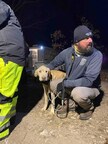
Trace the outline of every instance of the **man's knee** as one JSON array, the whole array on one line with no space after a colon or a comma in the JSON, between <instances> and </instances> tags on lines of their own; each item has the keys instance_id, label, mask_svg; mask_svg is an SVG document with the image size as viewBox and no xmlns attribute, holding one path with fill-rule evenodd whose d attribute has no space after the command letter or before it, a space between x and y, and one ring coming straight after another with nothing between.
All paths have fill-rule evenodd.
<instances>
[{"instance_id":1,"label":"man's knee","mask_svg":"<svg viewBox=\"0 0 108 144\"><path fill-rule=\"evenodd\" d=\"M93 98L97 97L98 93L98 89L97 92L95 89L86 87L77 87L73 89L71 93L72 96L75 101L78 102L87 101L89 99L95 99Z\"/></svg>"},{"instance_id":2,"label":"man's knee","mask_svg":"<svg viewBox=\"0 0 108 144\"><path fill-rule=\"evenodd\" d=\"M80 87L77 87L73 89L71 93L71 96L74 98L72 99L78 103L81 102L84 97L83 93L84 93Z\"/></svg>"}]
</instances>

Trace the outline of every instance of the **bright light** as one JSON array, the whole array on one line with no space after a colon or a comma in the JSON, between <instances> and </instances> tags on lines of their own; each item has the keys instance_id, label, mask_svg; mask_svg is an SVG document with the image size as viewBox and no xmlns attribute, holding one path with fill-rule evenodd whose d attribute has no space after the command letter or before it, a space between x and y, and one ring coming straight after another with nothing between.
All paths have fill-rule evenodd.
<instances>
[{"instance_id":1,"label":"bright light","mask_svg":"<svg viewBox=\"0 0 108 144\"><path fill-rule=\"evenodd\" d=\"M42 46L40 46L40 48L42 51L44 47Z\"/></svg>"}]
</instances>

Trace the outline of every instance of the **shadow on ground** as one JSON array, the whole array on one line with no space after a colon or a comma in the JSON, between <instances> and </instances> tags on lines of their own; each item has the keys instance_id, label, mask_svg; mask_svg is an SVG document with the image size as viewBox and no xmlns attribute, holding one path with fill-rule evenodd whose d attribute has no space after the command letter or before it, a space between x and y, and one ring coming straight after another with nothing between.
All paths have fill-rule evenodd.
<instances>
[{"instance_id":1,"label":"shadow on ground","mask_svg":"<svg viewBox=\"0 0 108 144\"><path fill-rule=\"evenodd\" d=\"M27 75L23 74L20 82L19 85L18 90L19 88L18 96L18 100L16 109L17 111L16 117L14 117L11 119L11 123L12 125L10 129L11 129L11 133L17 125L21 122L22 118L26 115L32 110L34 106L36 106L41 99L43 94L43 89L42 85L35 77L31 75Z\"/></svg>"},{"instance_id":2,"label":"shadow on ground","mask_svg":"<svg viewBox=\"0 0 108 144\"><path fill-rule=\"evenodd\" d=\"M28 113L39 101L42 97L43 93L43 90L42 85L43 84L39 83L38 79L37 79L32 76L27 76L27 79L26 80L22 80L19 85L19 97L17 105L17 112L21 112Z\"/></svg>"}]
</instances>

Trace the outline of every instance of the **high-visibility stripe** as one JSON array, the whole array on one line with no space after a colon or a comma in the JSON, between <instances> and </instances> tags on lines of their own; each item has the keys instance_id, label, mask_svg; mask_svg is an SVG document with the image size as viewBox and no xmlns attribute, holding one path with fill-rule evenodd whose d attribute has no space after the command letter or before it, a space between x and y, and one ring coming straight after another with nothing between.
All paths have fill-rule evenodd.
<instances>
[{"instance_id":1,"label":"high-visibility stripe","mask_svg":"<svg viewBox=\"0 0 108 144\"><path fill-rule=\"evenodd\" d=\"M4 121L5 120L9 119L14 116L16 115L16 111L14 111L14 112L6 116L0 116L0 123Z\"/></svg>"},{"instance_id":2,"label":"high-visibility stripe","mask_svg":"<svg viewBox=\"0 0 108 144\"><path fill-rule=\"evenodd\" d=\"M17 95L18 87L17 89L20 80L23 69L23 67L18 65L19 64L14 63L10 61L9 60L6 64L2 58L0 58L0 97L1 95L0 100L1 104L0 105L0 127L1 131L3 129L0 134L0 138L5 138L3 137L8 136L9 132L9 129L5 129L7 125L6 125L10 120L10 118L16 114L16 109L17 97L18 99ZM5 98L6 96L6 100Z\"/></svg>"},{"instance_id":3,"label":"high-visibility stripe","mask_svg":"<svg viewBox=\"0 0 108 144\"><path fill-rule=\"evenodd\" d=\"M16 114L16 110L14 106L10 111L10 113L4 116L0 116L0 122L4 121L5 119L9 119L10 118Z\"/></svg>"},{"instance_id":4,"label":"high-visibility stripe","mask_svg":"<svg viewBox=\"0 0 108 144\"><path fill-rule=\"evenodd\" d=\"M1 127L0 128L0 132L9 127L10 126L10 122L8 122Z\"/></svg>"},{"instance_id":5,"label":"high-visibility stripe","mask_svg":"<svg viewBox=\"0 0 108 144\"><path fill-rule=\"evenodd\" d=\"M0 117L0 122L4 121L5 119L9 119L10 118L16 114L16 105L18 96L13 98L12 103L0 104L0 110L1 108ZM7 110L7 108L8 108L8 109ZM2 111L2 109L3 109L3 110Z\"/></svg>"},{"instance_id":6,"label":"high-visibility stripe","mask_svg":"<svg viewBox=\"0 0 108 144\"><path fill-rule=\"evenodd\" d=\"M18 97L18 89L13 96L11 99L11 97L7 97L5 96L0 93L0 104L3 104L7 103L12 102L12 100L13 98Z\"/></svg>"},{"instance_id":7,"label":"high-visibility stripe","mask_svg":"<svg viewBox=\"0 0 108 144\"><path fill-rule=\"evenodd\" d=\"M0 132L0 140L4 138L9 135L9 128L7 129L2 132Z\"/></svg>"}]
</instances>

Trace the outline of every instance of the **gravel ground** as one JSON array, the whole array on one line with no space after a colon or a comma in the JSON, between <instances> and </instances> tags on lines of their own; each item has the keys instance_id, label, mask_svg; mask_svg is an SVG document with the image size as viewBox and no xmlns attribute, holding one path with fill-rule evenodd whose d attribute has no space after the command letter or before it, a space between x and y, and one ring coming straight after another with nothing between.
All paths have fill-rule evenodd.
<instances>
[{"instance_id":1,"label":"gravel ground","mask_svg":"<svg viewBox=\"0 0 108 144\"><path fill-rule=\"evenodd\" d=\"M25 85L24 84L20 86L21 93L19 99L17 107L17 113L16 122L11 133L9 137L4 140L0 141L0 144L108 144L108 82L106 77L102 83L102 89L104 92L104 96L102 100L97 106L93 114L92 118L86 121L83 121L79 120L78 115L76 112L69 112L67 118L63 119L58 118L56 115L51 115L50 112L50 108L46 111L45 112L41 111L44 102L44 98L42 96L42 90L43 92L41 85L38 84L34 82L30 82Z\"/></svg>"}]
</instances>

